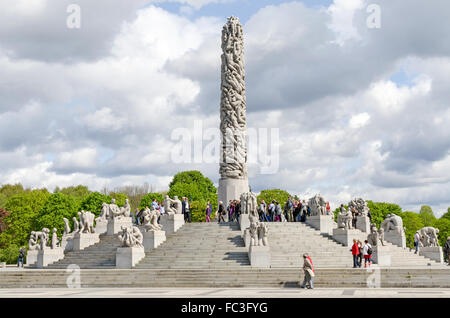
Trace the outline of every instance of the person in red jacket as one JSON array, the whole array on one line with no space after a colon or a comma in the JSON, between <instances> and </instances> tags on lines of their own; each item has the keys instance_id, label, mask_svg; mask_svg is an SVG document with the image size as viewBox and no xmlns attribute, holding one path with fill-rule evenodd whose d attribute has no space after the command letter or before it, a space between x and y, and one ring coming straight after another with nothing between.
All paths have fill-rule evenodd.
<instances>
[{"instance_id":1,"label":"person in red jacket","mask_svg":"<svg viewBox=\"0 0 450 318\"><path fill-rule=\"evenodd\" d=\"M353 243L351 251L353 256L353 268L355 268L359 267L358 259L359 251L359 247L356 239L353 239Z\"/></svg>"}]
</instances>

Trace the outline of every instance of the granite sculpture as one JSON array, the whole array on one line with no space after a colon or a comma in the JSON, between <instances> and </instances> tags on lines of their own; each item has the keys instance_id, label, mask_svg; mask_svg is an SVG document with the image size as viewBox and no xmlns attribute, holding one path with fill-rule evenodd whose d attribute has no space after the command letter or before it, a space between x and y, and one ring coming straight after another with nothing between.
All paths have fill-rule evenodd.
<instances>
[{"instance_id":1,"label":"granite sculpture","mask_svg":"<svg viewBox=\"0 0 450 318\"><path fill-rule=\"evenodd\" d=\"M308 206L310 207L311 211L311 216L326 215L326 207L327 203L324 198L320 194L316 194L316 195L308 200Z\"/></svg>"},{"instance_id":2,"label":"granite sculpture","mask_svg":"<svg viewBox=\"0 0 450 318\"><path fill-rule=\"evenodd\" d=\"M241 194L249 192L248 181L246 135L247 128L246 119L246 97L244 61L244 44L243 29L237 17L230 17L224 26L222 32L221 81L220 123L221 139L221 148L219 172L221 177L219 181L218 200L227 204L231 200L235 200L239 199Z\"/></svg>"},{"instance_id":3,"label":"granite sculpture","mask_svg":"<svg viewBox=\"0 0 450 318\"><path fill-rule=\"evenodd\" d=\"M386 218L381 224L381 228L383 228L384 232L387 233L391 232L391 231L399 234L404 233L403 225L403 221L401 217L397 215L393 214L388 214Z\"/></svg>"},{"instance_id":4,"label":"granite sculpture","mask_svg":"<svg viewBox=\"0 0 450 318\"><path fill-rule=\"evenodd\" d=\"M348 208L351 212L354 208L355 209L358 215L361 216L367 216L369 211L369 209L367 203L364 199L360 198L355 198L348 203Z\"/></svg>"},{"instance_id":5,"label":"granite sculpture","mask_svg":"<svg viewBox=\"0 0 450 318\"><path fill-rule=\"evenodd\" d=\"M147 208L143 212L143 221L144 219L143 225L146 231L146 232L153 231L161 231L162 229L162 225L158 224L159 211L158 213L155 208L151 210Z\"/></svg>"},{"instance_id":6,"label":"granite sculpture","mask_svg":"<svg viewBox=\"0 0 450 318\"><path fill-rule=\"evenodd\" d=\"M143 236L141 232L138 227L134 226L130 227L122 227L122 230L118 237L122 245L122 247L144 247L143 244Z\"/></svg>"},{"instance_id":7,"label":"granite sculpture","mask_svg":"<svg viewBox=\"0 0 450 318\"><path fill-rule=\"evenodd\" d=\"M69 224L69 222L67 218L63 218L64 225L65 223L63 235L67 235L69 234L71 230Z\"/></svg>"},{"instance_id":8,"label":"granite sculpture","mask_svg":"<svg viewBox=\"0 0 450 318\"><path fill-rule=\"evenodd\" d=\"M421 247L438 247L439 245L438 237L439 229L432 227L425 227L419 230L419 234L421 237Z\"/></svg>"}]
</instances>

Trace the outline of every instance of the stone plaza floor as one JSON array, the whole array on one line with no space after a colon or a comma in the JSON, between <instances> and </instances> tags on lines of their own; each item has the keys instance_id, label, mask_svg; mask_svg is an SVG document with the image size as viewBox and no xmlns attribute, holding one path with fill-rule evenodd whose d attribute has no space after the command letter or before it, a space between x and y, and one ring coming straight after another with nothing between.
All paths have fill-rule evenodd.
<instances>
[{"instance_id":1,"label":"stone plaza floor","mask_svg":"<svg viewBox=\"0 0 450 318\"><path fill-rule=\"evenodd\" d=\"M0 288L0 298L237 298L339 298L450 298L450 289L416 289L400 288L396 289L384 288L363 288L359 289L349 288L318 288L311 290L306 290L298 288L199 288L82 288L78 289L42 288L12 289L4 289Z\"/></svg>"}]
</instances>

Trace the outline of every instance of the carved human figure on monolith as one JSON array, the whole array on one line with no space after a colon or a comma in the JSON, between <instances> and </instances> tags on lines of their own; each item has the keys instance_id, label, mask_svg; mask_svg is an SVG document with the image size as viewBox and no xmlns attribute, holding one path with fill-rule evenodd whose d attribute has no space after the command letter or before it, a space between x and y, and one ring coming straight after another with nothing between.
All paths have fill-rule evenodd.
<instances>
[{"instance_id":1,"label":"carved human figure on monolith","mask_svg":"<svg viewBox=\"0 0 450 318\"><path fill-rule=\"evenodd\" d=\"M393 214L388 214L386 218L381 224L381 228L383 228L384 232L387 233L392 231L401 234L404 232L403 225L403 221L401 217L397 215Z\"/></svg>"},{"instance_id":2,"label":"carved human figure on monolith","mask_svg":"<svg viewBox=\"0 0 450 318\"><path fill-rule=\"evenodd\" d=\"M325 215L326 213L326 207L327 203L324 198L320 194L316 194L316 195L308 200L308 205L311 209L311 216Z\"/></svg>"},{"instance_id":3,"label":"carved human figure on monolith","mask_svg":"<svg viewBox=\"0 0 450 318\"><path fill-rule=\"evenodd\" d=\"M421 229L420 228L419 233L421 237L421 240L423 247L434 247L439 246L438 236L439 230L439 229L432 227L425 227Z\"/></svg>"},{"instance_id":4,"label":"carved human figure on monolith","mask_svg":"<svg viewBox=\"0 0 450 318\"><path fill-rule=\"evenodd\" d=\"M67 218L63 218L63 221L65 225L63 235L68 235L70 233L70 229L69 222Z\"/></svg>"}]
</instances>

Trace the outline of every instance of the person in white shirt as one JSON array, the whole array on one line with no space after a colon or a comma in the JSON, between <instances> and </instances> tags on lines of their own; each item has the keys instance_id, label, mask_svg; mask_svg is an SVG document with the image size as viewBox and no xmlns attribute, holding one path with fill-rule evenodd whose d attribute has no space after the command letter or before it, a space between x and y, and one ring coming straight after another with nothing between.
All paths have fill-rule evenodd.
<instances>
[{"instance_id":1,"label":"person in white shirt","mask_svg":"<svg viewBox=\"0 0 450 318\"><path fill-rule=\"evenodd\" d=\"M368 240L365 240L365 244L363 248L363 254L365 262L365 268L367 267L367 263L369 263L369 268L371 265L372 259L371 261L372 253L372 247L368 242Z\"/></svg>"},{"instance_id":2,"label":"person in white shirt","mask_svg":"<svg viewBox=\"0 0 450 318\"><path fill-rule=\"evenodd\" d=\"M418 232L417 230L414 236L414 242L415 250L415 254L417 254L419 246L420 238L419 230Z\"/></svg>"}]
</instances>

